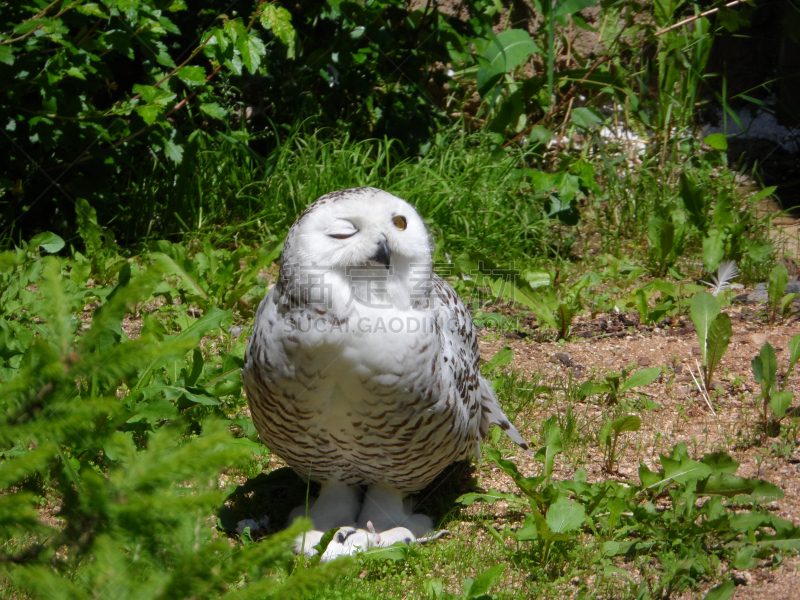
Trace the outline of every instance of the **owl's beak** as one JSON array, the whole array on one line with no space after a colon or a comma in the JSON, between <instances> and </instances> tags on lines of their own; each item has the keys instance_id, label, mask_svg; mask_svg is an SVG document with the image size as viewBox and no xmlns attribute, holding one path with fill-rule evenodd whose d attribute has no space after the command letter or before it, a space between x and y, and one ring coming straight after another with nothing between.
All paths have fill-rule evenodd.
<instances>
[{"instance_id":1,"label":"owl's beak","mask_svg":"<svg viewBox=\"0 0 800 600\"><path fill-rule=\"evenodd\" d=\"M390 265L390 251L388 247L386 239L382 236L378 242L378 248L376 254L371 257L370 261L376 262L384 265L388 269Z\"/></svg>"}]
</instances>

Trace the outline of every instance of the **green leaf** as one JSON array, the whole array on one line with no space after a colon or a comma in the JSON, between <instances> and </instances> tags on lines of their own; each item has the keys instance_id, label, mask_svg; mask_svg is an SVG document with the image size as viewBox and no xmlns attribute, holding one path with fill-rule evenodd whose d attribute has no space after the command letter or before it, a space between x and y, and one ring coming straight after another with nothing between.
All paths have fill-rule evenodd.
<instances>
[{"instance_id":1,"label":"green leaf","mask_svg":"<svg viewBox=\"0 0 800 600\"><path fill-rule=\"evenodd\" d=\"M637 387L647 386L656 380L661 374L661 367L652 367L645 369L639 370L623 382L619 389L620 394L621 393Z\"/></svg>"},{"instance_id":2,"label":"green leaf","mask_svg":"<svg viewBox=\"0 0 800 600\"><path fill-rule=\"evenodd\" d=\"M0 62L7 65L12 66L14 62L13 48L7 45L3 45L5 46L0 46Z\"/></svg>"},{"instance_id":3,"label":"green leaf","mask_svg":"<svg viewBox=\"0 0 800 600\"><path fill-rule=\"evenodd\" d=\"M163 140L163 145L165 153L175 164L180 164L182 160L184 151L183 147L177 143L172 139L164 137Z\"/></svg>"},{"instance_id":4,"label":"green leaf","mask_svg":"<svg viewBox=\"0 0 800 600\"><path fill-rule=\"evenodd\" d=\"M531 288L535 289L543 287L549 287L551 284L551 274L547 271L525 271L522 275L525 280L527 281Z\"/></svg>"},{"instance_id":5,"label":"green leaf","mask_svg":"<svg viewBox=\"0 0 800 600\"><path fill-rule=\"evenodd\" d=\"M759 263L767 261L773 251L773 247L771 243L764 243L752 242L747 250L746 255L756 262Z\"/></svg>"},{"instance_id":6,"label":"green leaf","mask_svg":"<svg viewBox=\"0 0 800 600\"><path fill-rule=\"evenodd\" d=\"M597 4L598 0L558 0L555 5L552 12L551 18L555 18L566 15L571 15L577 13L586 8L594 6Z\"/></svg>"},{"instance_id":7,"label":"green leaf","mask_svg":"<svg viewBox=\"0 0 800 600\"><path fill-rule=\"evenodd\" d=\"M728 454L721 451L709 453L703 456L701 462L708 465L713 469L715 474L720 474L724 473L733 474L738 470L740 463L734 459Z\"/></svg>"},{"instance_id":8,"label":"green leaf","mask_svg":"<svg viewBox=\"0 0 800 600\"><path fill-rule=\"evenodd\" d=\"M714 149L723 151L728 149L728 145L727 140L725 135L720 133L715 133L717 134L712 134L704 138L703 142Z\"/></svg>"},{"instance_id":9,"label":"green leaf","mask_svg":"<svg viewBox=\"0 0 800 600\"><path fill-rule=\"evenodd\" d=\"M724 257L725 243L725 238L723 232L715 228L709 231L707 236L703 241L703 258L704 268L709 272L715 271Z\"/></svg>"},{"instance_id":10,"label":"green leaf","mask_svg":"<svg viewBox=\"0 0 800 600\"><path fill-rule=\"evenodd\" d=\"M527 501L513 494L501 492L493 489L485 493L470 493L464 494L456 499L456 503L469 506L478 501L482 501L491 504L498 501L504 501L513 504L523 504L528 505Z\"/></svg>"},{"instance_id":11,"label":"green leaf","mask_svg":"<svg viewBox=\"0 0 800 600\"><path fill-rule=\"evenodd\" d=\"M560 429L555 416L553 416L545 421L543 425L543 432L545 440L545 445L536 452L535 458L544 464L545 468L545 477L548 478L552 472L555 457L558 453L563 452L563 444Z\"/></svg>"},{"instance_id":12,"label":"green leaf","mask_svg":"<svg viewBox=\"0 0 800 600\"><path fill-rule=\"evenodd\" d=\"M702 230L705 230L705 222L706 218L704 196L703 192L698 186L695 180L684 172L680 178L680 194L686 209L692 218L693 223Z\"/></svg>"},{"instance_id":13,"label":"green leaf","mask_svg":"<svg viewBox=\"0 0 800 600\"><path fill-rule=\"evenodd\" d=\"M696 489L697 495L716 495L730 498L741 496L758 497L764 501L770 501L779 499L783 497L782 491L776 486L755 478L746 479L729 473L718 473L710 476L698 482ZM772 500L763 500L768 497Z\"/></svg>"},{"instance_id":14,"label":"green leaf","mask_svg":"<svg viewBox=\"0 0 800 600\"><path fill-rule=\"evenodd\" d=\"M294 28L291 21L291 13L285 8L271 4L266 4L263 8L259 19L261 24L266 30L270 30L287 48L287 56L290 60L295 58L295 42L296 36Z\"/></svg>"},{"instance_id":15,"label":"green leaf","mask_svg":"<svg viewBox=\"0 0 800 600\"><path fill-rule=\"evenodd\" d=\"M216 102L212 103L201 103L199 107L202 112L213 118L218 119L223 119L227 117L228 111L217 103Z\"/></svg>"},{"instance_id":16,"label":"green leaf","mask_svg":"<svg viewBox=\"0 0 800 600\"><path fill-rule=\"evenodd\" d=\"M508 566L504 564L497 564L483 572L482 574L475 579L470 588L468 598L470 599L477 598L487 593L491 587L495 585L497 581Z\"/></svg>"},{"instance_id":17,"label":"green leaf","mask_svg":"<svg viewBox=\"0 0 800 600\"><path fill-rule=\"evenodd\" d=\"M546 517L547 524L551 531L555 533L567 533L576 530L582 526L585 521L585 510L583 506L575 502L564 497L560 497L556 502L549 507Z\"/></svg>"},{"instance_id":18,"label":"green leaf","mask_svg":"<svg viewBox=\"0 0 800 600\"><path fill-rule=\"evenodd\" d=\"M789 364L787 370L787 379L788 377L788 373L790 373L797 362L800 358L800 334L796 334L798 335L793 336L788 343L789 357Z\"/></svg>"},{"instance_id":19,"label":"green leaf","mask_svg":"<svg viewBox=\"0 0 800 600\"><path fill-rule=\"evenodd\" d=\"M541 51L528 32L522 29L510 29L492 37L484 54L476 75L476 83L481 96L485 96L490 89L503 74L508 72L527 60L530 56Z\"/></svg>"},{"instance_id":20,"label":"green leaf","mask_svg":"<svg viewBox=\"0 0 800 600\"><path fill-rule=\"evenodd\" d=\"M732 335L732 329L730 317L724 313L720 313L712 322L708 330L706 359L708 378L710 383L710 378L726 351Z\"/></svg>"},{"instance_id":21,"label":"green leaf","mask_svg":"<svg viewBox=\"0 0 800 600\"><path fill-rule=\"evenodd\" d=\"M65 245L65 243L63 239L57 235L51 232L43 232L35 236L30 240L29 245L31 247L41 247L45 251L52 254L59 252Z\"/></svg>"},{"instance_id":22,"label":"green leaf","mask_svg":"<svg viewBox=\"0 0 800 600\"><path fill-rule=\"evenodd\" d=\"M152 125L162 113L164 109L164 107L153 104L147 104L136 108L137 113L140 115L147 125Z\"/></svg>"},{"instance_id":23,"label":"green leaf","mask_svg":"<svg viewBox=\"0 0 800 600\"><path fill-rule=\"evenodd\" d=\"M510 346L506 346L497 352L484 366L481 370L485 375L490 373L496 369L509 364L512 362L514 355L514 350Z\"/></svg>"},{"instance_id":24,"label":"green leaf","mask_svg":"<svg viewBox=\"0 0 800 600\"><path fill-rule=\"evenodd\" d=\"M709 329L712 323L720 313L720 307L716 298L707 292L701 291L696 294L690 302L690 317L696 328L701 352L702 361L704 366L707 364L706 359L707 341Z\"/></svg>"},{"instance_id":25,"label":"green leaf","mask_svg":"<svg viewBox=\"0 0 800 600\"><path fill-rule=\"evenodd\" d=\"M206 79L206 72L204 68L200 66L183 66L178 70L176 74L181 80L193 83L204 83Z\"/></svg>"},{"instance_id":26,"label":"green leaf","mask_svg":"<svg viewBox=\"0 0 800 600\"><path fill-rule=\"evenodd\" d=\"M317 552L320 557L324 554L336 533L338 532L339 528L335 527L325 532L318 543L313 547Z\"/></svg>"},{"instance_id":27,"label":"green leaf","mask_svg":"<svg viewBox=\"0 0 800 600\"><path fill-rule=\"evenodd\" d=\"M256 74L261 62L262 57L266 54L266 49L262 41L253 34L239 36L235 42L235 47L240 53L243 64L251 74Z\"/></svg>"},{"instance_id":28,"label":"green leaf","mask_svg":"<svg viewBox=\"0 0 800 600\"><path fill-rule=\"evenodd\" d=\"M775 382L775 377L777 370L777 359L774 349L768 341L762 347L759 357L762 369L761 375L758 379L762 385L762 389L768 394Z\"/></svg>"},{"instance_id":29,"label":"green leaf","mask_svg":"<svg viewBox=\"0 0 800 600\"><path fill-rule=\"evenodd\" d=\"M596 382L592 380L586 380L581 386L578 391L579 396L582 398L586 398L593 395L610 393L611 389L608 384L601 382Z\"/></svg>"},{"instance_id":30,"label":"green leaf","mask_svg":"<svg viewBox=\"0 0 800 600\"><path fill-rule=\"evenodd\" d=\"M788 282L788 271L786 266L782 263L777 263L770 272L769 279L768 291L770 303L773 307L779 306L780 300L786 289Z\"/></svg>"},{"instance_id":31,"label":"green leaf","mask_svg":"<svg viewBox=\"0 0 800 600\"><path fill-rule=\"evenodd\" d=\"M626 415L616 419L611 423L611 429L618 434L625 432L635 432L639 430L641 426L641 419L638 415L633 414L629 415Z\"/></svg>"},{"instance_id":32,"label":"green leaf","mask_svg":"<svg viewBox=\"0 0 800 600\"><path fill-rule=\"evenodd\" d=\"M752 202L756 202L773 194L776 190L778 186L772 186L764 189L759 192L753 196L750 200Z\"/></svg>"},{"instance_id":33,"label":"green leaf","mask_svg":"<svg viewBox=\"0 0 800 600\"><path fill-rule=\"evenodd\" d=\"M719 196L716 203L713 215L713 219L716 226L721 230L732 227L735 223L735 219L733 205L731 196L726 192L722 191Z\"/></svg>"},{"instance_id":34,"label":"green leaf","mask_svg":"<svg viewBox=\"0 0 800 600\"><path fill-rule=\"evenodd\" d=\"M581 107L573 109L571 117L573 123L577 126L586 129L594 125L598 125L604 121L603 115L596 109L592 107Z\"/></svg>"},{"instance_id":35,"label":"green leaf","mask_svg":"<svg viewBox=\"0 0 800 600\"><path fill-rule=\"evenodd\" d=\"M704 597L704 600L728 600L733 596L735 589L735 582L731 579L727 579L725 582L715 587L710 589Z\"/></svg>"},{"instance_id":36,"label":"green leaf","mask_svg":"<svg viewBox=\"0 0 800 600\"><path fill-rule=\"evenodd\" d=\"M763 386L763 362L760 356L757 356L752 359L751 363L751 367L753 372L755 381Z\"/></svg>"},{"instance_id":37,"label":"green leaf","mask_svg":"<svg viewBox=\"0 0 800 600\"><path fill-rule=\"evenodd\" d=\"M789 407L791 406L794 396L793 392L787 390L781 391L772 394L770 400L770 406L776 417L780 419L784 417Z\"/></svg>"}]
</instances>

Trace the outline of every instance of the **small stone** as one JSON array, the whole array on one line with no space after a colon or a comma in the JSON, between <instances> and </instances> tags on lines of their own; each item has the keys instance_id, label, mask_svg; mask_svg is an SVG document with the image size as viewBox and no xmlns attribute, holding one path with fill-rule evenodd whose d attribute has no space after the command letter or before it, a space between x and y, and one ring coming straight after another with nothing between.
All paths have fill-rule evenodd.
<instances>
[{"instance_id":1,"label":"small stone","mask_svg":"<svg viewBox=\"0 0 800 600\"><path fill-rule=\"evenodd\" d=\"M692 350L692 355L697 356L701 356L701 351L699 347L693 347Z\"/></svg>"},{"instance_id":2,"label":"small stone","mask_svg":"<svg viewBox=\"0 0 800 600\"><path fill-rule=\"evenodd\" d=\"M646 357L640 357L637 361L638 366L642 367L646 367L650 365L652 362L650 358Z\"/></svg>"},{"instance_id":3,"label":"small stone","mask_svg":"<svg viewBox=\"0 0 800 600\"><path fill-rule=\"evenodd\" d=\"M567 353L555 353L554 355L560 362L569 367L573 367L577 365L572 361Z\"/></svg>"}]
</instances>

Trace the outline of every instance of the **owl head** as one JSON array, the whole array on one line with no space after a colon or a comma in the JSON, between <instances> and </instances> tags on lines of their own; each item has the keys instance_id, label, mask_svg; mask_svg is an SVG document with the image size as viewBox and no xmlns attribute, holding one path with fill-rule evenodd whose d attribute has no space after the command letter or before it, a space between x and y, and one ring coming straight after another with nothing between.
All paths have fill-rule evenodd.
<instances>
[{"instance_id":1,"label":"owl head","mask_svg":"<svg viewBox=\"0 0 800 600\"><path fill-rule=\"evenodd\" d=\"M358 276L364 277L364 268L386 281L377 287L392 298L393 304L407 305L412 282L420 279L421 273L430 277L432 264L430 238L422 219L409 203L385 191L374 188L352 188L329 193L316 200L294 223L287 236L281 263L282 276L286 277L292 270L319 267L328 274L325 282L330 283L332 276L352 288L354 269L362 269Z\"/></svg>"},{"instance_id":2,"label":"owl head","mask_svg":"<svg viewBox=\"0 0 800 600\"><path fill-rule=\"evenodd\" d=\"M287 237L289 248L284 251L284 261L294 261L298 264L316 264L334 266L348 266L359 265L389 268L396 272L404 269L405 265L431 262L431 251L428 233L421 218L409 203L387 192L374 188L352 188L329 193L316 200L293 225Z\"/></svg>"}]
</instances>

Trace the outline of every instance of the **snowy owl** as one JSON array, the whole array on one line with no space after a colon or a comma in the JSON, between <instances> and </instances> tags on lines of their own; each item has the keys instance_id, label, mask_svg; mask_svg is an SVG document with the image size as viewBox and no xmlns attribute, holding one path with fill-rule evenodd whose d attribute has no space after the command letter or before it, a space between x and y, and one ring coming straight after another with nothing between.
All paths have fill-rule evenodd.
<instances>
[{"instance_id":1,"label":"snowy owl","mask_svg":"<svg viewBox=\"0 0 800 600\"><path fill-rule=\"evenodd\" d=\"M303 478L321 483L320 496L310 505L296 508L292 516L309 515L314 529L296 541L296 551L310 555L326 530L339 528L322 558L326 560L373 546L387 546L399 541L410 543L432 531L434 522L425 515L411 513L408 495L421 490L449 465L479 451L479 442L492 424L498 425L526 451L527 444L502 411L488 382L480 376L478 340L469 314L451 286L433 272L430 239L422 220L410 203L376 188L355 188L328 193L309 206L291 227L282 253L279 279L258 308L242 374L247 399L260 439Z\"/></svg>"}]
</instances>

